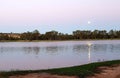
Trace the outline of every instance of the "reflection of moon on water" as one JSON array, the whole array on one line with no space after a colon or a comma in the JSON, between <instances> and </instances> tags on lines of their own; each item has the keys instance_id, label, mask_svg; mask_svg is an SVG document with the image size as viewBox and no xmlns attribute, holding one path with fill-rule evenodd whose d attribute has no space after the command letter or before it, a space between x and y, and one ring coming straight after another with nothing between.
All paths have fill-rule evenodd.
<instances>
[{"instance_id":1,"label":"reflection of moon on water","mask_svg":"<svg viewBox=\"0 0 120 78\"><path fill-rule=\"evenodd\" d=\"M87 42L88 47L89 47L93 44L91 42Z\"/></svg>"},{"instance_id":2,"label":"reflection of moon on water","mask_svg":"<svg viewBox=\"0 0 120 78\"><path fill-rule=\"evenodd\" d=\"M87 44L88 46L88 60L90 63L91 55L91 45L93 44L89 43Z\"/></svg>"},{"instance_id":3,"label":"reflection of moon on water","mask_svg":"<svg viewBox=\"0 0 120 78\"><path fill-rule=\"evenodd\" d=\"M89 45L88 52L88 56L89 62L91 57L90 52L90 47Z\"/></svg>"}]
</instances>

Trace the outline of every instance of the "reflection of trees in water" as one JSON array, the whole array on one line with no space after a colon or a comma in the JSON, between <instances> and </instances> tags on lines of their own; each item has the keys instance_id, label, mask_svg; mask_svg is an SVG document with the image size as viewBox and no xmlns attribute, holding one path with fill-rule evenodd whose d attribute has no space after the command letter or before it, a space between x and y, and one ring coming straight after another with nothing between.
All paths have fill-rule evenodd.
<instances>
[{"instance_id":1,"label":"reflection of trees in water","mask_svg":"<svg viewBox=\"0 0 120 78\"><path fill-rule=\"evenodd\" d=\"M47 47L0 47L0 53L4 53L9 52L13 53L14 52L22 52L27 54L31 54L32 53L37 55L41 52L43 52L53 54L54 52L54 54L58 52L63 52L65 49L67 52L68 48L67 46L49 46Z\"/></svg>"},{"instance_id":2,"label":"reflection of trees in water","mask_svg":"<svg viewBox=\"0 0 120 78\"><path fill-rule=\"evenodd\" d=\"M64 52L64 50L68 50L66 48L68 47L65 46L47 46L49 47L44 47L46 53L53 54Z\"/></svg>"},{"instance_id":3,"label":"reflection of trees in water","mask_svg":"<svg viewBox=\"0 0 120 78\"><path fill-rule=\"evenodd\" d=\"M120 44L95 44L93 45L93 52L97 54L97 51L99 56L98 56L99 57L97 61L101 62L100 61L105 61L106 60L106 57L102 58L100 56L109 55L111 52L114 52L117 53L117 52L120 52ZM111 56L108 56L108 57L111 57ZM101 54L100 53L101 53ZM99 54L100 54L100 55Z\"/></svg>"},{"instance_id":4,"label":"reflection of trees in water","mask_svg":"<svg viewBox=\"0 0 120 78\"><path fill-rule=\"evenodd\" d=\"M58 48L60 47L54 46L51 46L43 48L46 50L46 53L54 53L58 52Z\"/></svg>"},{"instance_id":5,"label":"reflection of trees in water","mask_svg":"<svg viewBox=\"0 0 120 78\"><path fill-rule=\"evenodd\" d=\"M17 52L21 50L21 48L17 47L0 47L0 53L11 52Z\"/></svg>"},{"instance_id":6,"label":"reflection of trees in water","mask_svg":"<svg viewBox=\"0 0 120 78\"><path fill-rule=\"evenodd\" d=\"M107 48L108 44L94 44L93 47L94 52L104 52L102 51L106 52L107 50Z\"/></svg>"},{"instance_id":7,"label":"reflection of trees in water","mask_svg":"<svg viewBox=\"0 0 120 78\"><path fill-rule=\"evenodd\" d=\"M38 46L34 47L2 47L1 45L0 49L0 53L11 52L11 53L14 52L21 52L29 54L32 53L37 55L41 52L43 52L51 54L59 53L64 52L69 52L70 51L78 53L84 52L88 52L88 47L89 49L88 45L83 44L81 45L75 45L71 46L73 45L68 46L70 45L64 46L50 46L42 47ZM120 44L93 44L91 48L91 52L120 52Z\"/></svg>"},{"instance_id":8,"label":"reflection of trees in water","mask_svg":"<svg viewBox=\"0 0 120 78\"><path fill-rule=\"evenodd\" d=\"M31 54L29 53L33 53L37 55L38 55L40 51L40 47L23 47L23 49L26 53Z\"/></svg>"},{"instance_id":9,"label":"reflection of trees in water","mask_svg":"<svg viewBox=\"0 0 120 78\"><path fill-rule=\"evenodd\" d=\"M4 52L4 48L2 46L0 49L0 53L3 53Z\"/></svg>"},{"instance_id":10,"label":"reflection of trees in water","mask_svg":"<svg viewBox=\"0 0 120 78\"><path fill-rule=\"evenodd\" d=\"M86 45L74 45L73 48L73 52L78 52L76 53L84 52L88 52L88 46Z\"/></svg>"},{"instance_id":11,"label":"reflection of trees in water","mask_svg":"<svg viewBox=\"0 0 120 78\"><path fill-rule=\"evenodd\" d=\"M47 47L24 47L24 51L28 53L28 54L33 53L37 54L36 55L40 53L38 52L44 52L42 53L46 52L44 53L54 54L60 52L61 52L66 48L63 46L49 46Z\"/></svg>"},{"instance_id":12,"label":"reflection of trees in water","mask_svg":"<svg viewBox=\"0 0 120 78\"><path fill-rule=\"evenodd\" d=\"M108 52L106 53L115 52L120 52L120 44L92 44L92 46L84 45L74 45L73 48L73 52L74 52L78 53L82 55L83 53L88 52L88 58L90 62L91 56L92 54L97 53L104 53ZM101 60L100 58L99 60ZM104 60L103 58L102 60Z\"/></svg>"},{"instance_id":13,"label":"reflection of trees in water","mask_svg":"<svg viewBox=\"0 0 120 78\"><path fill-rule=\"evenodd\" d=\"M108 46L109 50L107 51L112 52L113 52L114 47L115 46L111 44L109 45Z\"/></svg>"},{"instance_id":14,"label":"reflection of trees in water","mask_svg":"<svg viewBox=\"0 0 120 78\"><path fill-rule=\"evenodd\" d=\"M118 51L116 52L120 52L120 44L118 44L114 46L117 46L113 48L115 49L116 50Z\"/></svg>"},{"instance_id":15,"label":"reflection of trees in water","mask_svg":"<svg viewBox=\"0 0 120 78\"><path fill-rule=\"evenodd\" d=\"M120 52L120 44L94 44L93 48L94 52Z\"/></svg>"},{"instance_id":16,"label":"reflection of trees in water","mask_svg":"<svg viewBox=\"0 0 120 78\"><path fill-rule=\"evenodd\" d=\"M0 49L0 53L4 53L9 52L13 53L14 52L20 52L29 53L27 54L33 53L38 54L40 51L40 47L1 47Z\"/></svg>"},{"instance_id":17,"label":"reflection of trees in water","mask_svg":"<svg viewBox=\"0 0 120 78\"><path fill-rule=\"evenodd\" d=\"M111 45L108 45L110 52L120 52L120 44L115 44L117 45L113 44L109 44Z\"/></svg>"},{"instance_id":18,"label":"reflection of trees in water","mask_svg":"<svg viewBox=\"0 0 120 78\"><path fill-rule=\"evenodd\" d=\"M88 56L88 60L90 63L91 57L91 48L92 46L87 44L85 45L74 45L73 48L73 52L79 53L83 53L87 52Z\"/></svg>"}]
</instances>

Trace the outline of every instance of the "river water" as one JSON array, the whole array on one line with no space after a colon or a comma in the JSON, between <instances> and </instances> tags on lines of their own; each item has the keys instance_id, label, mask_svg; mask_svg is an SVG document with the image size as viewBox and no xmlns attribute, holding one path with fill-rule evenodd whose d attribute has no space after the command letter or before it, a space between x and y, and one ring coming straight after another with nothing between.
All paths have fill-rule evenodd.
<instances>
[{"instance_id":1,"label":"river water","mask_svg":"<svg viewBox=\"0 0 120 78\"><path fill-rule=\"evenodd\" d=\"M64 41L40 42L0 42L0 71L4 71L19 70L34 70L47 69L65 67L74 66L79 65L86 64L94 62L105 61L112 60L116 60L120 59L120 40L97 40L95 41Z\"/></svg>"}]
</instances>

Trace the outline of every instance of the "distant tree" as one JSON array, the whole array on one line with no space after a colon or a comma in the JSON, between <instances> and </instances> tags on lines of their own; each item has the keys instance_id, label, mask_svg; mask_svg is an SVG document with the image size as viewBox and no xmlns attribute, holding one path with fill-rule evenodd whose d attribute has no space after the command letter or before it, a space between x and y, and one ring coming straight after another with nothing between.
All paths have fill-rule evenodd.
<instances>
[{"instance_id":1,"label":"distant tree","mask_svg":"<svg viewBox=\"0 0 120 78\"><path fill-rule=\"evenodd\" d=\"M38 30L34 30L32 33L33 40L38 40L40 36L40 34Z\"/></svg>"},{"instance_id":2,"label":"distant tree","mask_svg":"<svg viewBox=\"0 0 120 78\"><path fill-rule=\"evenodd\" d=\"M77 31L73 31L74 40L75 39L81 39L82 38L82 34L80 30L75 30Z\"/></svg>"},{"instance_id":3,"label":"distant tree","mask_svg":"<svg viewBox=\"0 0 120 78\"><path fill-rule=\"evenodd\" d=\"M58 36L58 32L53 30L53 31L46 32L45 35L46 39L49 40L57 40Z\"/></svg>"},{"instance_id":4,"label":"distant tree","mask_svg":"<svg viewBox=\"0 0 120 78\"><path fill-rule=\"evenodd\" d=\"M30 31L22 33L20 38L23 40L38 40L40 35L39 31L37 30L32 31L34 32L28 32Z\"/></svg>"},{"instance_id":5,"label":"distant tree","mask_svg":"<svg viewBox=\"0 0 120 78\"><path fill-rule=\"evenodd\" d=\"M0 40L9 40L9 36L7 34L1 33L0 34Z\"/></svg>"},{"instance_id":6,"label":"distant tree","mask_svg":"<svg viewBox=\"0 0 120 78\"><path fill-rule=\"evenodd\" d=\"M116 31L112 30L110 30L108 34L110 36L108 37L112 39L115 38L116 34L117 36Z\"/></svg>"},{"instance_id":7,"label":"distant tree","mask_svg":"<svg viewBox=\"0 0 120 78\"><path fill-rule=\"evenodd\" d=\"M117 38L120 38L120 31L116 31Z\"/></svg>"},{"instance_id":8,"label":"distant tree","mask_svg":"<svg viewBox=\"0 0 120 78\"><path fill-rule=\"evenodd\" d=\"M23 40L32 40L32 32L28 32L30 31L22 33L20 38Z\"/></svg>"},{"instance_id":9,"label":"distant tree","mask_svg":"<svg viewBox=\"0 0 120 78\"><path fill-rule=\"evenodd\" d=\"M18 33L19 34L13 33L0 33L0 40L21 40L19 39L24 40L70 40L77 39L75 40L88 39L120 39L120 30L111 30L107 32L106 30L96 30L92 31L88 30L77 30L72 32L74 33L70 34L65 33L67 34L65 34L54 30L52 31L47 32L44 34L39 34L41 33L37 30L35 30L31 32L27 31L29 32L20 33L22 34Z\"/></svg>"}]
</instances>

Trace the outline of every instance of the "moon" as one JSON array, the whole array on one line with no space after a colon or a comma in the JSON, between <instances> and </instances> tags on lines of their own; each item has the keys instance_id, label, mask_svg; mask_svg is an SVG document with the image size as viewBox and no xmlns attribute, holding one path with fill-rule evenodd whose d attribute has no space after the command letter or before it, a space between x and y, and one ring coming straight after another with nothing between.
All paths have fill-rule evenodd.
<instances>
[{"instance_id":1,"label":"moon","mask_svg":"<svg viewBox=\"0 0 120 78\"><path fill-rule=\"evenodd\" d=\"M91 21L88 21L88 24L91 24Z\"/></svg>"}]
</instances>

